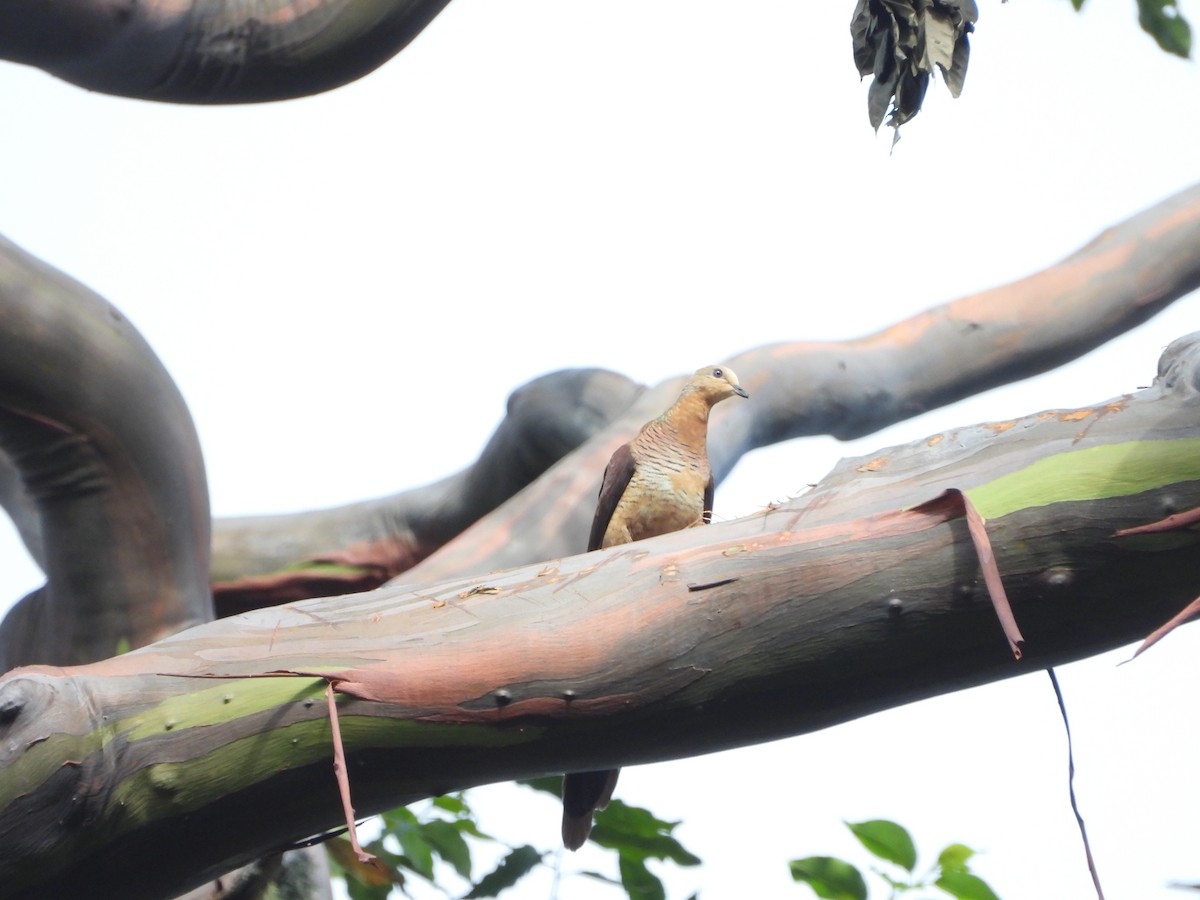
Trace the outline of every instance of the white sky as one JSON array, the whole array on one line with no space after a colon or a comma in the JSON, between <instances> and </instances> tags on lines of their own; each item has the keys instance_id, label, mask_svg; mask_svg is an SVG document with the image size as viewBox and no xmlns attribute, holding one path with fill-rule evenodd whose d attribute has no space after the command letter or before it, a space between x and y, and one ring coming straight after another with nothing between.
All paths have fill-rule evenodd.
<instances>
[{"instance_id":1,"label":"white sky","mask_svg":"<svg viewBox=\"0 0 1200 900\"><path fill-rule=\"evenodd\" d=\"M1200 77L1196 65L1167 57L1136 26L1133 0L1092 0L1081 16L1059 2L984 3L963 98L953 102L939 82L891 155L889 130L873 138L847 35L852 3L688 0L456 0L411 47L373 76L324 96L258 108L165 107L90 94L33 70L0 64L0 232L104 294L139 326L183 388L204 442L215 514L275 512L335 504L421 484L468 464L497 422L510 389L553 368L599 364L651 383L769 341L853 337L965 293L1019 278L1068 254L1108 225L1192 183L1200 174ZM840 821L891 816L912 828L926 863L950 840L984 849L976 868L1007 899L1093 897L1066 792L1064 739L1048 680L1038 673L765 746L625 771L619 795L684 823L677 833L706 866L668 875L673 898L700 887L703 899L810 896L789 881L787 859L831 852L865 864ZM1079 796L1109 897L1176 898L1168 880L1199 880L1193 811L1200 796L1195 764L1198 627L1177 634L1136 664L1116 669L1126 650L1061 670L1076 739ZM746 514L819 478L838 459L966 423L1094 402L1148 383L1163 345L1195 328L1195 297L1069 369L932 413L848 446L817 438L750 454L717 494L718 517ZM499 787L478 793L488 828L516 843L555 844L558 812L525 792ZM0 597L15 599L40 580L9 531L0 535ZM563 884L561 898L615 897L611 890L580 878ZM544 879L513 894L520 899L547 896ZM605 864L584 852L569 860L567 870ZM1183 12L1200 25L1197 0L1182 0Z\"/></svg>"}]
</instances>

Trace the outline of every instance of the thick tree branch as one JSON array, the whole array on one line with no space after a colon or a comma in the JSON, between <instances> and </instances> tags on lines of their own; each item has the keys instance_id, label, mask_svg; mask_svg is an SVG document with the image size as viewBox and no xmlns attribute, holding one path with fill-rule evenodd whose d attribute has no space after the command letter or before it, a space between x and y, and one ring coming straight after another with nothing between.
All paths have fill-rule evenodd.
<instances>
[{"instance_id":1,"label":"thick tree branch","mask_svg":"<svg viewBox=\"0 0 1200 900\"><path fill-rule=\"evenodd\" d=\"M730 361L757 379L750 389L758 402L731 410L724 428L728 455L795 437L825 433L844 440L864 436L896 422L998 386L1049 371L1083 355L1146 320L1200 286L1200 187L1198 183L1111 227L1061 262L1020 280L948 302L861 339L846 342L781 344L753 350Z\"/></svg>"},{"instance_id":2,"label":"thick tree branch","mask_svg":"<svg viewBox=\"0 0 1200 900\"><path fill-rule=\"evenodd\" d=\"M241 0L237 3L209 0L6 0L0 4L0 59L33 65L86 89L142 99L184 103L245 103L287 99L319 93L361 78L397 54L445 7L450 0Z\"/></svg>"},{"instance_id":3,"label":"thick tree branch","mask_svg":"<svg viewBox=\"0 0 1200 900\"><path fill-rule=\"evenodd\" d=\"M96 896L153 897L183 887L262 850L333 825L339 816L323 696L328 681L335 686L359 814L463 786L557 771L614 766L706 752L826 727L879 709L1099 652L1142 636L1200 592L1200 561L1193 534L1114 535L1118 531L1200 503L1200 338L1171 345L1155 387L1087 409L1036 414L1014 422L968 427L848 463L810 494L762 514L604 551L421 588L399 587L264 610L205 625L112 660L68 670L34 666L0 679L0 898L53 896L85 876ZM984 517L1015 613L1026 638L1024 659L1014 662L985 595L966 523L922 502L948 487L963 488ZM132 888L126 874L135 861L144 877Z\"/></svg>"},{"instance_id":4,"label":"thick tree branch","mask_svg":"<svg viewBox=\"0 0 1200 900\"><path fill-rule=\"evenodd\" d=\"M731 361L754 391L754 401L718 422L710 447L719 478L749 449L796 436L825 433L853 437L1001 383L1040 372L1078 356L1140 322L1200 284L1200 189L1197 185L1116 226L1061 263L1021 281L945 304L865 338L845 342L779 344L747 351ZM295 515L252 517L216 522L213 572L218 608L224 614L298 598L372 588L428 556L621 411L628 413L533 487L404 578L434 580L466 572L535 561L548 553L570 553L583 545L599 475L612 450L669 401L678 384L671 380L629 407L639 389L621 377L589 370L545 377L514 392L507 419L471 469L432 485L388 498ZM0 497L35 550L40 526L23 512L30 505L20 492L3 489L15 479L0 477Z\"/></svg>"},{"instance_id":5,"label":"thick tree branch","mask_svg":"<svg viewBox=\"0 0 1200 900\"><path fill-rule=\"evenodd\" d=\"M21 656L0 656L5 669L20 662L83 660L110 655L122 638L138 647L140 630L152 627L154 636L210 617L207 613L178 621L171 612L158 624L159 581L170 562L146 557L123 563L123 578L143 580L143 590L123 580L110 607L103 598L113 582L80 577L114 565L148 539L133 506L114 516L97 502L115 503L148 490L167 491L156 505L170 510L175 529L203 524L208 510L198 447L180 444L194 438L190 421L166 372L119 313L87 289L4 242L0 247L0 313L6 317L0 380L6 400L0 406L24 411L0 418L0 445L19 449L14 458L0 450L0 503L13 519L34 559L53 576L51 586L30 596L0 629L0 646L21 647ZM373 588L414 564L543 473L547 467L609 423L642 389L621 374L582 368L543 376L512 392L506 416L473 466L434 484L394 496L338 508L288 515L226 519L215 524L212 582L219 613L226 615L283 601ZM67 657L64 641L74 633L67 625L42 638L24 630L47 615L63 622L77 620L98 644L95 654ZM72 603L87 605L117 624L113 611L127 607L121 626L140 612L130 606L141 598L145 622L114 636L95 632L85 611L75 618ZM58 532L54 545L68 548L69 572L45 556L43 515ZM182 482L167 479L160 488L148 483L172 466L193 482L185 497L178 494ZM116 432L122 440L151 442L129 449L124 464L108 451ZM193 567L198 584L188 592L177 584L175 593L200 598L207 592L208 577ZM33 360L55 359L59 379L42 379ZM42 430L44 423L62 421L76 452L65 453L59 429ZM51 492L37 503L24 481L38 486L52 480ZM53 585L81 582L81 591L65 593ZM57 601L42 603L45 593L57 591ZM156 470L142 461L159 454ZM53 474L42 471L52 457ZM130 544L111 543L137 535Z\"/></svg>"},{"instance_id":6,"label":"thick tree branch","mask_svg":"<svg viewBox=\"0 0 1200 900\"><path fill-rule=\"evenodd\" d=\"M1196 185L1109 229L1062 262L1020 281L946 303L864 338L849 341L784 343L752 349L728 360L752 395L749 403L715 409L708 453L719 481L746 451L799 436L829 434L848 440L984 390L1042 372L1076 358L1138 324L1200 286L1200 185ZM530 563L549 555L567 555L584 547L602 471L613 450L633 435L647 417L666 407L681 381L674 379L648 392L631 412L562 461L537 482L403 576L405 582L434 581L459 574Z\"/></svg>"},{"instance_id":7,"label":"thick tree branch","mask_svg":"<svg viewBox=\"0 0 1200 900\"><path fill-rule=\"evenodd\" d=\"M0 444L11 456L0 450L0 503L11 514L31 554L49 575L48 585L24 598L0 623L0 666L43 660L79 662L103 658L213 617L208 581L209 508L202 458L190 416L171 378L131 324L103 299L0 238L0 385ZM305 897L329 897L327 864L321 849L269 856L194 892L187 900L227 897L267 879L310 885Z\"/></svg>"},{"instance_id":8,"label":"thick tree branch","mask_svg":"<svg viewBox=\"0 0 1200 900\"><path fill-rule=\"evenodd\" d=\"M34 549L50 577L45 588L24 599L7 616L0 631L0 664L10 666L23 661L81 662L110 656L122 647L140 646L171 632L213 617L208 584L210 525L206 483L198 440L182 397L152 351L119 312L95 294L0 238L0 386L0 444L22 477L24 491L6 490L7 501L37 509L37 527L25 522L21 533L40 542Z\"/></svg>"},{"instance_id":9,"label":"thick tree branch","mask_svg":"<svg viewBox=\"0 0 1200 900\"><path fill-rule=\"evenodd\" d=\"M223 615L297 599L371 589L420 561L488 512L542 475L548 467L607 425L633 401L642 388L620 374L595 369L577 369L545 375L515 390L508 400L507 414L475 462L464 471L427 486L389 497L328 509L287 515L218 519L214 531L213 589L219 612Z\"/></svg>"}]
</instances>

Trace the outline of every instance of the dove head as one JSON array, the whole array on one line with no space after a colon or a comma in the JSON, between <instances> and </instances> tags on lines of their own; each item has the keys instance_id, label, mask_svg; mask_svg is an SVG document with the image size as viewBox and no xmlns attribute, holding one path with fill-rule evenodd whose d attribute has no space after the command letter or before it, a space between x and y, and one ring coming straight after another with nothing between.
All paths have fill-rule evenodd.
<instances>
[{"instance_id":1,"label":"dove head","mask_svg":"<svg viewBox=\"0 0 1200 900\"><path fill-rule=\"evenodd\" d=\"M732 369L726 366L708 366L695 371L683 389L683 395L696 394L705 400L710 407L729 397L736 396L748 398L748 394L740 385L736 375Z\"/></svg>"}]
</instances>

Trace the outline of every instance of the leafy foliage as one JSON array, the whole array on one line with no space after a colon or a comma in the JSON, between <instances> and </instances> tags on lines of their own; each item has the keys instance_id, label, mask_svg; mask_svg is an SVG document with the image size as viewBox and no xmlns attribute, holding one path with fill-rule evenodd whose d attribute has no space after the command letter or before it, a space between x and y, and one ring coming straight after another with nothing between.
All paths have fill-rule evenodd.
<instances>
[{"instance_id":1,"label":"leafy foliage","mask_svg":"<svg viewBox=\"0 0 1200 900\"><path fill-rule=\"evenodd\" d=\"M660 820L647 810L614 799L602 810L596 812L590 841L617 853L620 882L630 900L665 900L665 889L661 881L645 864L650 860L670 861L682 866L700 865L701 860L682 846L671 833L679 823ZM548 777L521 782L527 786L561 796L561 778Z\"/></svg>"},{"instance_id":2,"label":"leafy foliage","mask_svg":"<svg viewBox=\"0 0 1200 900\"><path fill-rule=\"evenodd\" d=\"M472 898L484 898L495 897L502 891L512 886L542 861L542 853L527 844L511 851L494 870L479 881L465 897Z\"/></svg>"},{"instance_id":3,"label":"leafy foliage","mask_svg":"<svg viewBox=\"0 0 1200 900\"><path fill-rule=\"evenodd\" d=\"M1180 14L1176 0L1137 0L1139 23L1144 31L1154 38L1160 48L1170 53L1186 58L1190 58L1191 42L1191 31L1189 23ZM1082 10L1085 0L1071 0L1074 10Z\"/></svg>"},{"instance_id":4,"label":"leafy foliage","mask_svg":"<svg viewBox=\"0 0 1200 900\"><path fill-rule=\"evenodd\" d=\"M897 865L910 872L915 868L917 857L916 848L910 835L902 826L887 820L871 820L860 823L847 823L847 826L859 841L875 856Z\"/></svg>"},{"instance_id":5,"label":"leafy foliage","mask_svg":"<svg viewBox=\"0 0 1200 900\"><path fill-rule=\"evenodd\" d=\"M492 870L476 880L473 875L472 845L506 845L480 830L464 793L435 798L419 813L404 807L382 815L383 833L363 848L376 855L382 867L360 864L344 838L336 838L327 843L335 874L343 878L352 900L385 900L397 891L407 894L408 879L417 877L448 896L454 896L439 880L439 864L449 867L470 886L463 900L496 897L542 865L558 865L562 858L555 848L541 850L529 845L510 847ZM596 815L591 841L615 853L617 878L594 872L579 873L621 888L630 900L667 900L662 880L646 865L650 860L669 861L682 866L696 866L702 861L679 843L671 834L678 823L661 820L647 810L614 800ZM560 796L561 777L547 777L521 782L526 786Z\"/></svg>"},{"instance_id":6,"label":"leafy foliage","mask_svg":"<svg viewBox=\"0 0 1200 900\"><path fill-rule=\"evenodd\" d=\"M893 867L892 871L872 869L890 888L892 896L908 891L936 888L957 900L1000 900L988 884L970 870L969 861L976 852L962 843L950 844L939 853L936 864L922 876L915 876L917 853L914 841L906 829L894 822L886 820L871 820L858 823L846 823L851 832L872 855ZM793 880L807 885L823 900L867 900L868 892L866 882L858 868L848 862L829 856L813 856L790 861L789 865Z\"/></svg>"},{"instance_id":7,"label":"leafy foliage","mask_svg":"<svg viewBox=\"0 0 1200 900\"><path fill-rule=\"evenodd\" d=\"M437 861L446 864L465 880L471 882L473 865L469 837L481 842L496 842L478 828L474 814L462 793L434 798L421 816L403 806L382 815L383 832L363 848L374 854L382 868L360 863L344 838L336 838L327 843L335 875L343 877L352 900L386 900L395 888L404 891L409 877L414 875L431 884L437 885ZM470 897L491 897L517 880L541 860L541 855L530 848L516 848L511 850L494 871L473 884ZM529 850L537 857L529 862Z\"/></svg>"},{"instance_id":8,"label":"leafy foliage","mask_svg":"<svg viewBox=\"0 0 1200 900\"><path fill-rule=\"evenodd\" d=\"M1151 35L1163 50L1185 58L1189 58L1191 49L1191 30L1189 24L1180 13L1175 0L1138 0L1139 23L1146 32Z\"/></svg>"},{"instance_id":9,"label":"leafy foliage","mask_svg":"<svg viewBox=\"0 0 1200 900\"><path fill-rule=\"evenodd\" d=\"M858 869L849 863L833 857L823 856L814 856L801 859L792 860L789 865L793 879L806 884L813 889L817 896L826 900L866 900L868 892L866 883Z\"/></svg>"}]
</instances>

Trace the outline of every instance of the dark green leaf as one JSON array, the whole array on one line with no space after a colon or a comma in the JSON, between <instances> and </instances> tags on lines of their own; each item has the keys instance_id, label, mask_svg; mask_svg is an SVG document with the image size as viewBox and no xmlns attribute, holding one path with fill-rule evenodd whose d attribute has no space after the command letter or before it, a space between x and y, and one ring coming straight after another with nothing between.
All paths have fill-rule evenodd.
<instances>
[{"instance_id":1,"label":"dark green leaf","mask_svg":"<svg viewBox=\"0 0 1200 900\"><path fill-rule=\"evenodd\" d=\"M910 872L915 868L917 855L915 847L909 832L897 823L886 820L871 820L859 823L846 823L852 832L869 852L880 858L900 866Z\"/></svg>"},{"instance_id":2,"label":"dark green leaf","mask_svg":"<svg viewBox=\"0 0 1200 900\"><path fill-rule=\"evenodd\" d=\"M542 776L540 777L520 780L517 783L531 788L537 790L546 792L561 798L562 792L562 776Z\"/></svg>"},{"instance_id":3,"label":"dark green leaf","mask_svg":"<svg viewBox=\"0 0 1200 900\"><path fill-rule=\"evenodd\" d=\"M1076 11L1081 10L1085 0L1071 0L1073 6Z\"/></svg>"},{"instance_id":4,"label":"dark green leaf","mask_svg":"<svg viewBox=\"0 0 1200 900\"><path fill-rule=\"evenodd\" d=\"M619 864L621 882L630 900L665 900L665 890L660 880L652 873L648 869L643 861L635 859L622 855Z\"/></svg>"},{"instance_id":5,"label":"dark green leaf","mask_svg":"<svg viewBox=\"0 0 1200 900\"><path fill-rule=\"evenodd\" d=\"M460 876L469 880L471 876L471 855L469 847L455 823L438 820L433 820L424 824L421 833L428 845L457 871Z\"/></svg>"},{"instance_id":6,"label":"dark green leaf","mask_svg":"<svg viewBox=\"0 0 1200 900\"><path fill-rule=\"evenodd\" d=\"M942 850L938 858L938 865L945 871L967 871L967 862L977 852L961 843L955 843L949 845Z\"/></svg>"},{"instance_id":7,"label":"dark green leaf","mask_svg":"<svg viewBox=\"0 0 1200 900\"><path fill-rule=\"evenodd\" d=\"M459 817L463 816L472 815L471 811L467 804L463 795L459 793L460 794L444 795L433 798L432 805L447 812Z\"/></svg>"},{"instance_id":8,"label":"dark green leaf","mask_svg":"<svg viewBox=\"0 0 1200 900\"><path fill-rule=\"evenodd\" d=\"M387 831L392 831L399 826L416 826L418 822L417 816L406 807L398 807L382 814L381 818Z\"/></svg>"},{"instance_id":9,"label":"dark green leaf","mask_svg":"<svg viewBox=\"0 0 1200 900\"><path fill-rule=\"evenodd\" d=\"M679 822L667 822L659 819L645 809L628 805L618 800L613 800L605 809L597 813L591 835L591 840L603 847L617 851L623 859L627 858L636 860L657 859L670 860L681 866L697 865L702 861L681 845L671 834Z\"/></svg>"},{"instance_id":10,"label":"dark green leaf","mask_svg":"<svg viewBox=\"0 0 1200 900\"><path fill-rule=\"evenodd\" d=\"M406 866L418 874L431 881L434 879L432 850L419 829L401 827L396 829L394 833L399 842L404 855Z\"/></svg>"},{"instance_id":11,"label":"dark green leaf","mask_svg":"<svg viewBox=\"0 0 1200 900\"><path fill-rule=\"evenodd\" d=\"M864 880L858 869L849 863L836 858L825 856L815 856L790 861L789 866L793 879L798 882L806 884L823 900L866 900L867 888Z\"/></svg>"},{"instance_id":12,"label":"dark green leaf","mask_svg":"<svg viewBox=\"0 0 1200 900\"><path fill-rule=\"evenodd\" d=\"M349 879L346 882L347 893L352 900L387 900L393 890L393 884L377 885L368 885Z\"/></svg>"},{"instance_id":13,"label":"dark green leaf","mask_svg":"<svg viewBox=\"0 0 1200 900\"><path fill-rule=\"evenodd\" d=\"M935 883L937 887L959 900L1000 900L986 882L970 872L952 870L943 872Z\"/></svg>"},{"instance_id":14,"label":"dark green leaf","mask_svg":"<svg viewBox=\"0 0 1200 900\"><path fill-rule=\"evenodd\" d=\"M1186 58L1190 58L1191 40L1191 32L1189 24L1180 13L1175 0L1138 0L1139 23L1144 30L1151 35L1162 49L1170 53Z\"/></svg>"},{"instance_id":15,"label":"dark green leaf","mask_svg":"<svg viewBox=\"0 0 1200 900\"><path fill-rule=\"evenodd\" d=\"M458 830L462 833L471 835L482 840L491 841L496 841L494 837L481 831L473 820L469 819L461 819L453 823Z\"/></svg>"},{"instance_id":16,"label":"dark green leaf","mask_svg":"<svg viewBox=\"0 0 1200 900\"><path fill-rule=\"evenodd\" d=\"M425 834L425 830L430 823L423 822L408 808L401 807L382 813L385 834L393 836L399 843L403 854L399 864L431 881L434 881L434 867L433 850ZM454 827L451 823L433 820L448 828Z\"/></svg>"},{"instance_id":17,"label":"dark green leaf","mask_svg":"<svg viewBox=\"0 0 1200 900\"><path fill-rule=\"evenodd\" d=\"M465 898L488 898L497 896L500 892L510 887L542 861L541 853L531 846L525 845L511 851L492 872L482 878Z\"/></svg>"}]
</instances>

